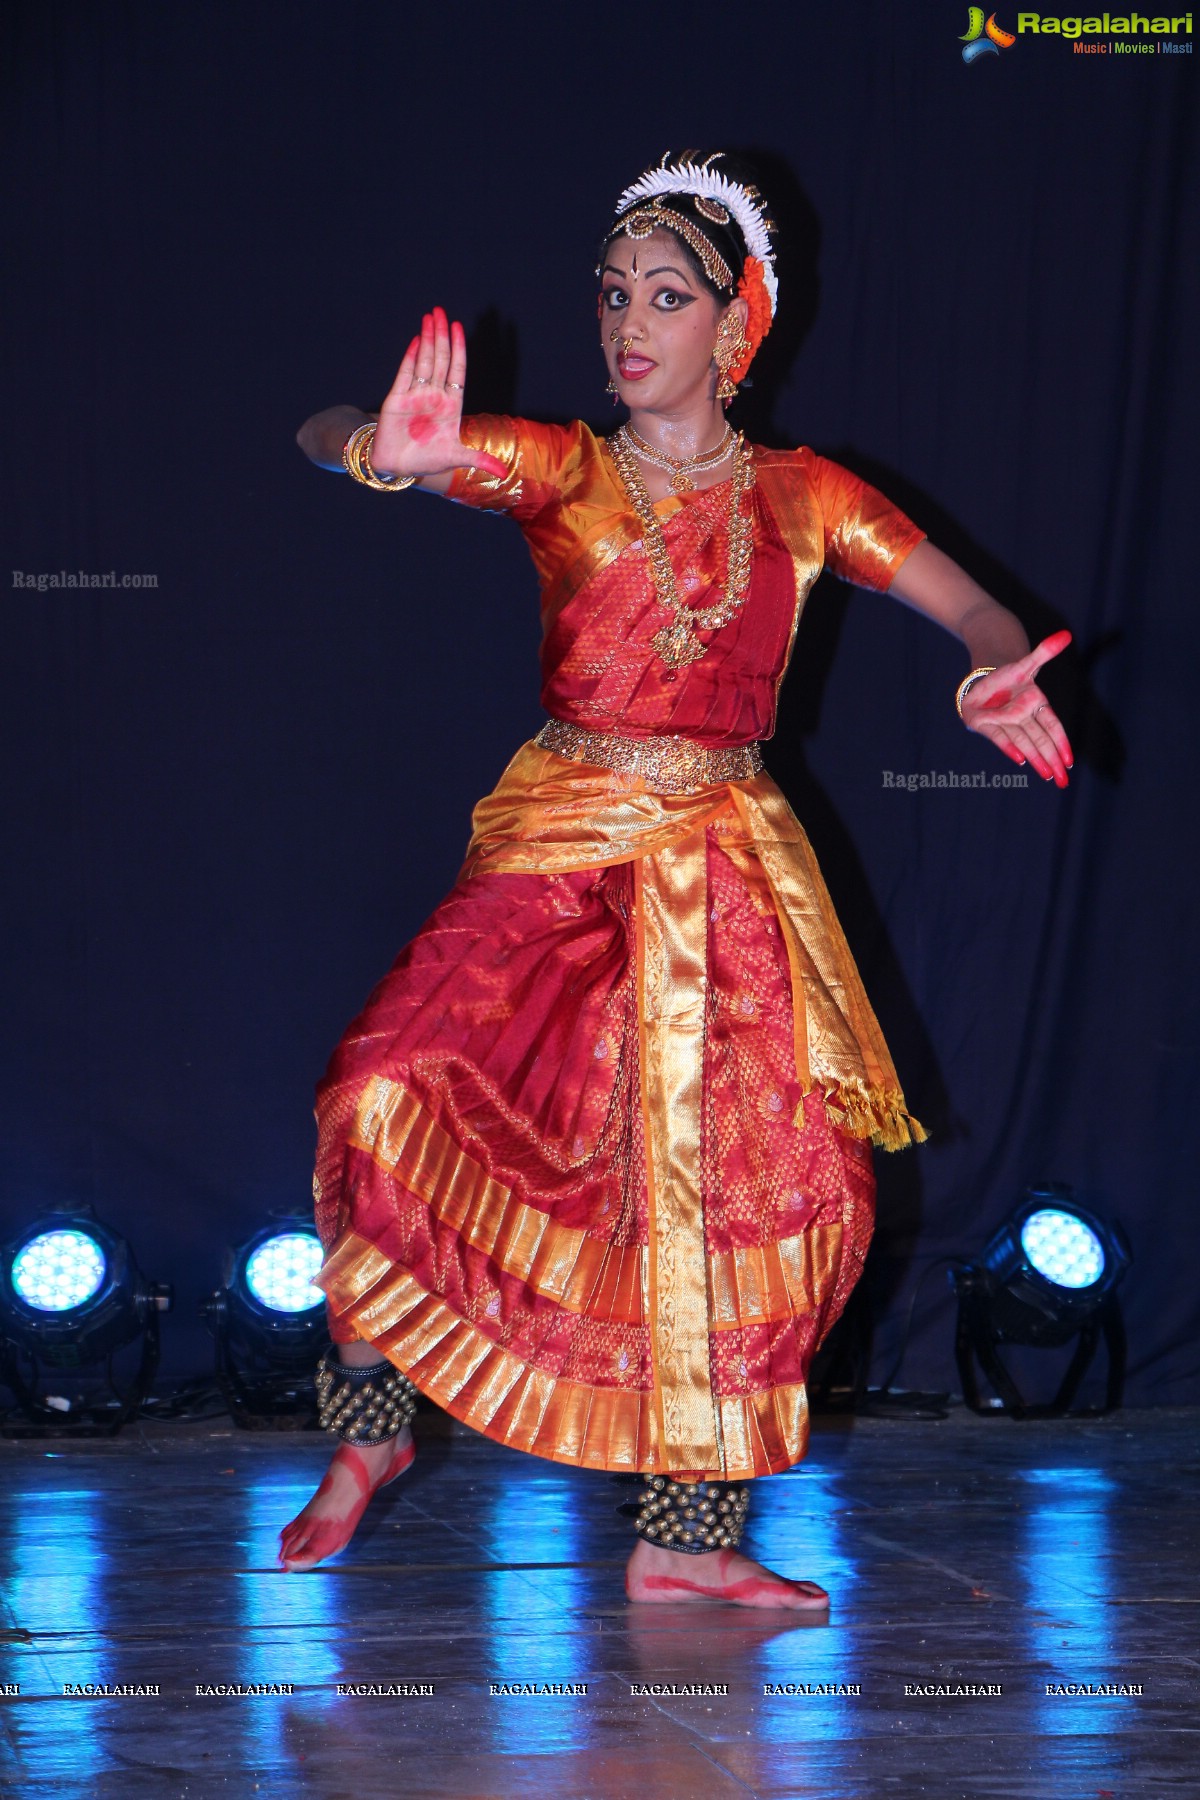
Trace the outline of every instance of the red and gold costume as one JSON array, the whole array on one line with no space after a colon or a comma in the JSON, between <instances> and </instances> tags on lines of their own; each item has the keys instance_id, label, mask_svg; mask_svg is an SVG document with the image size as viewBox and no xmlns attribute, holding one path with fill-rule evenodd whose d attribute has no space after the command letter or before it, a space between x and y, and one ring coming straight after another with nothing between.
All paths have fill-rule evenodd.
<instances>
[{"instance_id":1,"label":"red and gold costume","mask_svg":"<svg viewBox=\"0 0 1200 1800\"><path fill-rule=\"evenodd\" d=\"M335 1341L370 1340L440 1406L497 1442L594 1469L748 1477L786 1470L807 1448L807 1368L859 1275L873 1224L872 1142L892 1150L927 1135L911 1116L806 836L767 774L736 780L661 778L575 760L527 742L479 806L459 882L376 987L338 1046L317 1089L316 1221L327 1253L320 1277ZM542 701L554 719L628 740L683 738L717 752L769 737L804 600L823 565L861 585L884 590L923 533L873 488L813 452L752 449L753 571L747 603L693 664L670 669L650 645L672 615L657 597L638 519L603 442L589 431L479 415L464 422L464 441L503 460L504 477L459 470L450 497L512 514L524 531L542 584ZM728 483L655 503L683 602L702 607L719 595L728 560Z\"/></svg>"}]
</instances>

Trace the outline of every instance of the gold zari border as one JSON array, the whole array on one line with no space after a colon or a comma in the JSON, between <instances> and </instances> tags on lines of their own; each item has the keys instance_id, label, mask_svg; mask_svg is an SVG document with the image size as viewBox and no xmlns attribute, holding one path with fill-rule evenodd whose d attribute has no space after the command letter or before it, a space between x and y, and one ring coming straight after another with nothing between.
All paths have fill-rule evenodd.
<instances>
[{"instance_id":1,"label":"gold zari border","mask_svg":"<svg viewBox=\"0 0 1200 1800\"><path fill-rule=\"evenodd\" d=\"M435 1214L440 1224L457 1232L496 1263L505 1274L530 1284L537 1294L575 1312L592 1311L614 1320L641 1323L641 1249L610 1244L576 1227L565 1226L524 1201L461 1148L404 1085L377 1075L366 1086L351 1126L347 1142L366 1153Z\"/></svg>"},{"instance_id":2,"label":"gold zari border","mask_svg":"<svg viewBox=\"0 0 1200 1800\"><path fill-rule=\"evenodd\" d=\"M565 1380L531 1367L497 1345L375 1248L367 1239L348 1226L330 1248L314 1284L323 1289L333 1311L402 1370L424 1394L464 1424L514 1448L558 1462L595 1469L672 1473L679 1467L664 1456L650 1392L627 1389L607 1389ZM748 1396L720 1396L715 1401L725 1453L722 1473L729 1479L747 1479L784 1470L802 1459L808 1442L808 1413L804 1384L795 1382Z\"/></svg>"},{"instance_id":3,"label":"gold zari border","mask_svg":"<svg viewBox=\"0 0 1200 1800\"><path fill-rule=\"evenodd\" d=\"M647 1316L650 1322L657 1417L668 1468L725 1472L719 1413L714 1407L710 1370L707 1265L701 1185L702 1085L708 990L706 846L702 832L635 864L643 1123L645 1129L649 1225Z\"/></svg>"},{"instance_id":4,"label":"gold zari border","mask_svg":"<svg viewBox=\"0 0 1200 1800\"><path fill-rule=\"evenodd\" d=\"M642 1323L645 1250L637 1245L612 1246L575 1227L565 1226L521 1200L458 1146L404 1085L377 1075L367 1084L347 1140L366 1153L448 1226L485 1253L504 1274L529 1283L540 1297L553 1300L565 1310L633 1324ZM842 1226L833 1222L760 1246L741 1247L709 1255L712 1328L784 1321L816 1311L836 1281Z\"/></svg>"}]
</instances>

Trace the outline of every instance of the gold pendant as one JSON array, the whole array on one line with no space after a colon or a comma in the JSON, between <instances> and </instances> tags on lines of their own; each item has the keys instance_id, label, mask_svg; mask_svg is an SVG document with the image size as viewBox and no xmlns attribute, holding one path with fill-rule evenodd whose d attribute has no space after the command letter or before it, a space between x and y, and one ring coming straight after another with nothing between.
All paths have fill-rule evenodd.
<instances>
[{"instance_id":1,"label":"gold pendant","mask_svg":"<svg viewBox=\"0 0 1200 1800\"><path fill-rule=\"evenodd\" d=\"M676 668L692 663L707 653L708 646L700 642L686 622L677 618L673 624L660 630L651 640L651 647L669 667Z\"/></svg>"},{"instance_id":2,"label":"gold pendant","mask_svg":"<svg viewBox=\"0 0 1200 1800\"><path fill-rule=\"evenodd\" d=\"M672 491L677 494L693 491L694 484L685 470L680 469L675 472L670 483Z\"/></svg>"}]
</instances>

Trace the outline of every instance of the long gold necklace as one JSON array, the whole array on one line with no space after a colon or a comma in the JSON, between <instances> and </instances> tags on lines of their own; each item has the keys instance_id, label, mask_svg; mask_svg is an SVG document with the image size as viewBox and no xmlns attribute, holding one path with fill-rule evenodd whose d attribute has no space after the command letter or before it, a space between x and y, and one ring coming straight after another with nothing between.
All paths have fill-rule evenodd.
<instances>
[{"instance_id":1,"label":"long gold necklace","mask_svg":"<svg viewBox=\"0 0 1200 1800\"><path fill-rule=\"evenodd\" d=\"M735 440L735 433L727 422L722 438L714 448L686 458L678 459L648 443L633 427L631 423L626 422L620 432L640 457L671 475L671 488L674 493L691 492L696 485L690 476L715 468L729 456Z\"/></svg>"},{"instance_id":2,"label":"long gold necklace","mask_svg":"<svg viewBox=\"0 0 1200 1800\"><path fill-rule=\"evenodd\" d=\"M743 495L754 483L754 473L742 432L734 439L728 531L729 553L727 575L721 600L705 608L689 608L682 603L661 525L643 481L637 459L622 430L606 440L617 470L643 528L643 537L659 602L673 611L673 621L653 636L652 648L669 667L676 668L700 659L710 648L695 635L698 630L717 630L732 620L743 606L748 593L753 553L753 535L750 509L742 506Z\"/></svg>"}]
</instances>

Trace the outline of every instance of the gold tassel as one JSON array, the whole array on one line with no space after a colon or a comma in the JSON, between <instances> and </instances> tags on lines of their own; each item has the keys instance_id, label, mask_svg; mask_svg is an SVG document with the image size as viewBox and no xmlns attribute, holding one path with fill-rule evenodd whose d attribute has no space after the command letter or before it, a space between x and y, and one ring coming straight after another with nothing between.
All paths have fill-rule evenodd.
<instances>
[{"instance_id":1,"label":"gold tassel","mask_svg":"<svg viewBox=\"0 0 1200 1800\"><path fill-rule=\"evenodd\" d=\"M878 1147L886 1151L895 1151L929 1140L929 1131L905 1108L903 1095L898 1092L887 1094L859 1083L841 1081L830 1084L819 1082L827 1114L838 1128L855 1137L868 1138ZM795 1115L795 1123L802 1128L805 1119L802 1102Z\"/></svg>"}]
</instances>

